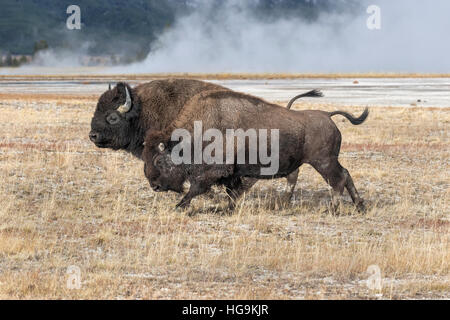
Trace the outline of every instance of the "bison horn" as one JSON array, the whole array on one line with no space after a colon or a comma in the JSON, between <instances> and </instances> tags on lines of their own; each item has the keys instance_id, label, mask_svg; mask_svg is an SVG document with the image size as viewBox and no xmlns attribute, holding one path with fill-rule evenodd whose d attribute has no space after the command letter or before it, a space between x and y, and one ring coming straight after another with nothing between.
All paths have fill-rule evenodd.
<instances>
[{"instance_id":1,"label":"bison horn","mask_svg":"<svg viewBox=\"0 0 450 320\"><path fill-rule=\"evenodd\" d=\"M125 104L119 107L118 110L121 113L127 113L131 108L132 104L130 95L129 91L127 87L125 87L126 93L126 100Z\"/></svg>"},{"instance_id":2,"label":"bison horn","mask_svg":"<svg viewBox=\"0 0 450 320\"><path fill-rule=\"evenodd\" d=\"M165 150L165 146L164 143L161 142L158 146L159 151L162 152Z\"/></svg>"}]
</instances>

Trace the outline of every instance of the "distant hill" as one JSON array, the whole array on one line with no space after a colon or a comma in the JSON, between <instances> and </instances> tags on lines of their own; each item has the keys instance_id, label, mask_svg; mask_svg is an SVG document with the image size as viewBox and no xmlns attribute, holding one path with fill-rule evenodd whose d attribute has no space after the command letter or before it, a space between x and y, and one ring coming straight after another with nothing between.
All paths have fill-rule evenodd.
<instances>
[{"instance_id":1,"label":"distant hill","mask_svg":"<svg viewBox=\"0 0 450 320\"><path fill-rule=\"evenodd\" d=\"M45 40L51 48L60 48L77 51L82 47L87 54L98 55L112 54L129 56L135 59L143 58L151 50L152 44L159 34L166 28L170 28L178 17L194 10L200 10L206 3L210 6L216 7L216 13L220 15L220 9L224 1L220 0L165 0L47 0L2 0L0 7L0 51L15 54L33 54L34 44L38 41ZM321 10L336 10L335 0L247 0L255 16L266 19L285 17L295 17L313 20ZM70 4L77 4L81 9L82 30L67 30L66 25L67 16L66 9Z\"/></svg>"},{"instance_id":2,"label":"distant hill","mask_svg":"<svg viewBox=\"0 0 450 320\"><path fill-rule=\"evenodd\" d=\"M140 50L149 50L149 45L162 30L174 22L174 9L171 2L145 0L79 0L75 1L59 0L2 0L0 14L0 49L16 54L32 54L35 41L44 40L52 47L56 48L60 47L77 49L80 43L90 43L89 48L91 54L110 53L116 53L120 51L127 51L127 47L120 48L120 46L131 46L131 50L136 54ZM66 10L68 6L75 3L81 7L82 30L67 30L66 25L67 15Z\"/></svg>"}]
</instances>

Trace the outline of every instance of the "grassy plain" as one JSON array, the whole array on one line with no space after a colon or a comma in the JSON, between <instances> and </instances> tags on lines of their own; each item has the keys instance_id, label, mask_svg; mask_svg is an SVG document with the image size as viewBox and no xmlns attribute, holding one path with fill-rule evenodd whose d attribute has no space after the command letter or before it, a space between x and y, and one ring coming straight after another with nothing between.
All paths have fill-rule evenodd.
<instances>
[{"instance_id":1,"label":"grassy plain","mask_svg":"<svg viewBox=\"0 0 450 320\"><path fill-rule=\"evenodd\" d=\"M350 172L360 193L369 205L365 216L355 211L347 194L341 215L325 213L331 192L320 176L310 167L302 166L295 197L289 207L279 208L270 205L284 187L285 180L259 181L239 204L235 214L225 215L219 210L226 205L226 195L220 188L192 202L198 213L192 217L174 210L179 195L152 192L143 174L143 163L125 153L98 149L87 139L96 96L25 96L2 94L0 101L0 298L41 299L103 298L148 299L225 299L322 299L326 298L349 299L405 299L450 298L450 219L449 215L450 167L450 109L394 108L372 108L367 123L356 128L339 117L334 118L343 134L341 162ZM67 269L72 264L81 269L81 290L67 289ZM381 269L382 290L369 289L367 267L377 265ZM336 110L335 105L298 103L296 109L319 108L323 110ZM363 110L360 105L339 108L358 114Z\"/></svg>"}]
</instances>

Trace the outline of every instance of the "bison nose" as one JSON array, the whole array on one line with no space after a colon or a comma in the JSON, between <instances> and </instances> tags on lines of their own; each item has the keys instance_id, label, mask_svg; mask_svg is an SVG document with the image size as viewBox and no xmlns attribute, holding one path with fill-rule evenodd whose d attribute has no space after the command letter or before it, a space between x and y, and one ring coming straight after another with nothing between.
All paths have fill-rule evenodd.
<instances>
[{"instance_id":1,"label":"bison nose","mask_svg":"<svg viewBox=\"0 0 450 320\"><path fill-rule=\"evenodd\" d=\"M90 131L92 132L89 133L89 137L92 142L96 142L99 136L99 134L95 132Z\"/></svg>"}]
</instances>

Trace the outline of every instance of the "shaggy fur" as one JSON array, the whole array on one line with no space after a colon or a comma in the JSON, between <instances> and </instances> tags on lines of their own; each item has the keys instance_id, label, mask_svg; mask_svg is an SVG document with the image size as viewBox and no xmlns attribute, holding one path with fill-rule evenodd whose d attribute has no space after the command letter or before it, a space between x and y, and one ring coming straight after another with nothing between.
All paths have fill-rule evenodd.
<instances>
[{"instance_id":1,"label":"shaggy fur","mask_svg":"<svg viewBox=\"0 0 450 320\"><path fill-rule=\"evenodd\" d=\"M139 85L134 88L125 83L119 83L113 88L103 93L99 99L91 124L90 140L99 148L110 148L114 150L124 150L141 159L145 132L150 129L155 130L161 130L167 127L178 115L180 111L189 100L198 93L213 90L229 90L221 86L206 82L188 79L167 79L165 80L157 80ZM126 87L130 93L133 107L126 113L122 114L117 109L125 103ZM298 171L288 177L289 191L287 195L287 201L291 198L297 181ZM316 97L321 96L320 92L314 90L298 96L291 100L290 104L301 97ZM243 183L244 187L242 192L250 188L258 180L247 178ZM107 120L112 116L118 119L118 123L111 123Z\"/></svg>"},{"instance_id":2,"label":"shaggy fur","mask_svg":"<svg viewBox=\"0 0 450 320\"><path fill-rule=\"evenodd\" d=\"M127 151L141 159L145 132L149 129L161 130L173 121L187 101L200 92L211 90L228 90L221 86L197 80L183 79L169 79L167 80L157 80L139 85L134 88L125 83L118 83L114 88L103 93L98 102L91 124L90 138L99 148L108 148ZM132 108L126 113L120 113L117 109L125 103L125 87L129 90L132 102ZM108 118L112 113L119 118L119 122L112 124L108 122Z\"/></svg>"},{"instance_id":3,"label":"shaggy fur","mask_svg":"<svg viewBox=\"0 0 450 320\"><path fill-rule=\"evenodd\" d=\"M333 188L333 203L337 205L336 196L341 195L346 187L358 209L363 209L363 202L358 194L348 171L340 165L338 159L341 142L341 134L331 117L338 114L343 115L355 125L362 124L369 114L367 109L359 119L340 111L331 113L317 110L303 111L292 111L249 95L230 91L217 90L200 93L190 100L172 123L160 132L148 132L143 156L145 163L145 173L152 187L157 191L182 191L181 186L184 181L189 181L191 186L189 191L177 206L186 208L194 197L207 191L213 184L222 184L226 186L229 196L236 200L242 188L241 177L268 179L287 176L304 163L312 165ZM237 164L192 165L184 164L176 166L171 160L170 151L175 143L170 141L172 131L180 128L188 130L193 137L194 121L201 121L205 132L209 128L219 129L225 137L226 129L269 129L279 129L279 141L279 171L273 176L262 176L259 171L263 165ZM167 148L161 153L158 148L160 141Z\"/></svg>"}]
</instances>

